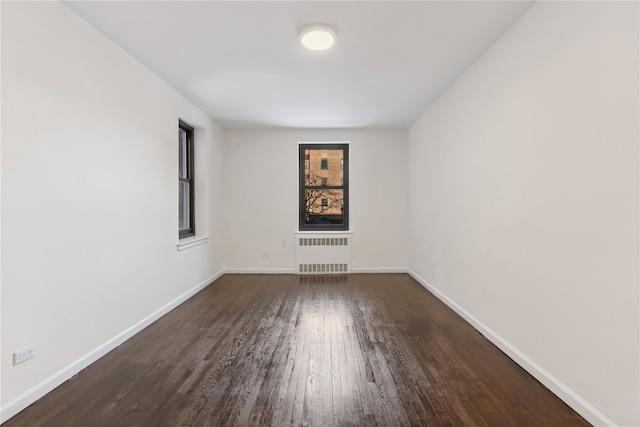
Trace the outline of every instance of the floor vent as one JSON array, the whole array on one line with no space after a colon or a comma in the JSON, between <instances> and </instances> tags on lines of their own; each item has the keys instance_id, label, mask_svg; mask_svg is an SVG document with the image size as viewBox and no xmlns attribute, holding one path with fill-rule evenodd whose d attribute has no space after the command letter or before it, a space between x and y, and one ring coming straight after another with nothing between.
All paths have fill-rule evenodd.
<instances>
[{"instance_id":1,"label":"floor vent","mask_svg":"<svg viewBox=\"0 0 640 427\"><path fill-rule=\"evenodd\" d=\"M334 235L325 233L316 235L305 233L296 234L296 274L316 275L323 274L343 274L350 273L351 267L351 247L352 235L343 233Z\"/></svg>"}]
</instances>

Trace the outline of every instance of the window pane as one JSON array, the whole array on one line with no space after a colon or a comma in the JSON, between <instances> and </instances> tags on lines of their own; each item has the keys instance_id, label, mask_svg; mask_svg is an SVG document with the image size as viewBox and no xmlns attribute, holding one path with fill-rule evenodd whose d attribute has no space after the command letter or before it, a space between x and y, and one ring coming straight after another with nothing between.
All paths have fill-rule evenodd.
<instances>
[{"instance_id":1,"label":"window pane","mask_svg":"<svg viewBox=\"0 0 640 427\"><path fill-rule=\"evenodd\" d=\"M305 150L305 158L309 159L308 164L305 160L305 174L310 175L306 185L315 186L327 185L330 186L338 186L342 185L343 173L343 150Z\"/></svg>"},{"instance_id":2,"label":"window pane","mask_svg":"<svg viewBox=\"0 0 640 427\"><path fill-rule=\"evenodd\" d=\"M349 165L349 144L335 143L323 143L321 144L300 144L299 159L299 230L347 230L349 226L349 181L348 177Z\"/></svg>"},{"instance_id":3,"label":"window pane","mask_svg":"<svg viewBox=\"0 0 640 427\"><path fill-rule=\"evenodd\" d=\"M190 223L189 200L189 182L179 182L179 229L184 230L189 229L191 225Z\"/></svg>"},{"instance_id":4,"label":"window pane","mask_svg":"<svg viewBox=\"0 0 640 427\"><path fill-rule=\"evenodd\" d=\"M188 169L187 168L187 158L188 160L187 151L187 135L184 129L179 129L179 178L187 178Z\"/></svg>"},{"instance_id":5,"label":"window pane","mask_svg":"<svg viewBox=\"0 0 640 427\"><path fill-rule=\"evenodd\" d=\"M305 213L304 224L344 224L343 209L343 202L344 194L343 190L333 189L305 189Z\"/></svg>"}]
</instances>

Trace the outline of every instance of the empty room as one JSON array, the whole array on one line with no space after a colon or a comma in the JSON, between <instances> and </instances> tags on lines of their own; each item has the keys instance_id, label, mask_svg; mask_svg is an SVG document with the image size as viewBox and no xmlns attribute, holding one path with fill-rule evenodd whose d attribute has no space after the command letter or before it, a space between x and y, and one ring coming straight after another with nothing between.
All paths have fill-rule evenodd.
<instances>
[{"instance_id":1,"label":"empty room","mask_svg":"<svg viewBox=\"0 0 640 427\"><path fill-rule=\"evenodd\" d=\"M640 114L639 101L640 3L635 1L4 1L0 2L1 63L0 218L0 421L4 426L362 426L640 426Z\"/></svg>"}]
</instances>

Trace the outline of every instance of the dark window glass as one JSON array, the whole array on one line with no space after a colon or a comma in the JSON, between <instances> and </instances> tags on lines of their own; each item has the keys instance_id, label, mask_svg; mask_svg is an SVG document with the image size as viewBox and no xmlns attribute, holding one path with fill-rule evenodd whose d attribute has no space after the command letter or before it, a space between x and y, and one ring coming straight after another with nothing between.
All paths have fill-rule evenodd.
<instances>
[{"instance_id":1,"label":"dark window glass","mask_svg":"<svg viewBox=\"0 0 640 427\"><path fill-rule=\"evenodd\" d=\"M180 121L179 124L179 238L189 237L195 235L194 206L194 177L193 158L194 142L193 138L194 132L193 128Z\"/></svg>"},{"instance_id":2,"label":"dark window glass","mask_svg":"<svg viewBox=\"0 0 640 427\"><path fill-rule=\"evenodd\" d=\"M348 215L349 207L348 165L349 144L299 144L299 184L300 188L299 203L299 226L300 230L344 231L349 229Z\"/></svg>"}]
</instances>

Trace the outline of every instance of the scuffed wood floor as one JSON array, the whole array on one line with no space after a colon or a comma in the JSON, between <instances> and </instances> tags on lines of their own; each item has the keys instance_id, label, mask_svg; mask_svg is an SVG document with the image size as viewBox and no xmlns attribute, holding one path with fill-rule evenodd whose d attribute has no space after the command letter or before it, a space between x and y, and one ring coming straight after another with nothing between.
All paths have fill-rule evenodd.
<instances>
[{"instance_id":1,"label":"scuffed wood floor","mask_svg":"<svg viewBox=\"0 0 640 427\"><path fill-rule=\"evenodd\" d=\"M282 426L289 425L348 426L378 425L383 426L585 426L590 425L420 285L406 274L357 274L345 276L226 275L3 425L3 427L32 426Z\"/></svg>"}]
</instances>

